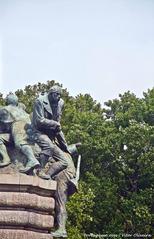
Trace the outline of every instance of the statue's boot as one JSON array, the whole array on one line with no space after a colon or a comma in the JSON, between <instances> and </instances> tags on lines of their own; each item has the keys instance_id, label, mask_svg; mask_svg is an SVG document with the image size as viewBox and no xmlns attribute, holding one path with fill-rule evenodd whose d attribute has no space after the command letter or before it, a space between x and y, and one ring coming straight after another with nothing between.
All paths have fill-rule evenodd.
<instances>
[{"instance_id":1,"label":"statue's boot","mask_svg":"<svg viewBox=\"0 0 154 239\"><path fill-rule=\"evenodd\" d=\"M54 178L54 176L58 174L58 173L66 168L65 164L64 166L60 161L55 162L57 161L54 161L48 170L46 174L44 174L44 172L42 176L42 171L39 172L38 176L44 179L48 179L49 178L48 177L53 178ZM44 178L45 177L47 177L48 178ZM51 162L51 159L50 160Z\"/></svg>"},{"instance_id":2,"label":"statue's boot","mask_svg":"<svg viewBox=\"0 0 154 239\"><path fill-rule=\"evenodd\" d=\"M61 171L65 169L67 167L65 166L59 161L56 162L52 163L52 164L49 169L48 168L47 174L50 175L51 179L53 177Z\"/></svg>"},{"instance_id":3,"label":"statue's boot","mask_svg":"<svg viewBox=\"0 0 154 239\"><path fill-rule=\"evenodd\" d=\"M35 158L32 148L28 145L22 145L21 147L21 151L26 157L28 161L25 168L24 169L20 169L20 172L25 173L29 172L31 170L40 166L40 165L39 161Z\"/></svg>"},{"instance_id":4,"label":"statue's boot","mask_svg":"<svg viewBox=\"0 0 154 239\"><path fill-rule=\"evenodd\" d=\"M11 162L10 158L7 152L6 148L4 144L0 144L0 158L1 156L3 161L1 162L0 163L0 167L3 167L9 165Z\"/></svg>"},{"instance_id":5,"label":"statue's boot","mask_svg":"<svg viewBox=\"0 0 154 239\"><path fill-rule=\"evenodd\" d=\"M34 171L36 171L36 175L43 179L49 180L50 179L51 179L50 175L48 175L44 172L43 168L44 169L48 161L48 156L44 154L40 154L39 160L40 164L40 167L39 168Z\"/></svg>"},{"instance_id":6,"label":"statue's boot","mask_svg":"<svg viewBox=\"0 0 154 239\"><path fill-rule=\"evenodd\" d=\"M37 176L38 176L43 179L47 180L51 179L50 175L46 174L43 170L42 168L38 168L36 172Z\"/></svg>"},{"instance_id":7,"label":"statue's boot","mask_svg":"<svg viewBox=\"0 0 154 239\"><path fill-rule=\"evenodd\" d=\"M59 213L58 217L57 215L57 220L58 228L55 232L51 232L51 235L56 238L66 238L67 236L66 228L65 225L66 227L67 214L65 213Z\"/></svg>"},{"instance_id":8,"label":"statue's boot","mask_svg":"<svg viewBox=\"0 0 154 239\"><path fill-rule=\"evenodd\" d=\"M66 230L61 229L57 229L55 232L51 232L52 237L55 238L67 238L67 234Z\"/></svg>"}]
</instances>

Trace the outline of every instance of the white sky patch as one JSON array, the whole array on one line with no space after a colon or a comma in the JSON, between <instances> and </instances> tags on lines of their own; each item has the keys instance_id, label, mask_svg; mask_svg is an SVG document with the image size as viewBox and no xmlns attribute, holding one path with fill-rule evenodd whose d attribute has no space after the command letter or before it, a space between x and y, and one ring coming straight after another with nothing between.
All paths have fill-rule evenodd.
<instances>
[{"instance_id":1,"label":"white sky patch","mask_svg":"<svg viewBox=\"0 0 154 239\"><path fill-rule=\"evenodd\" d=\"M36 1L26 0L8 0L6 1L0 1L0 36L3 40L0 51L0 93L6 93L23 88L27 85L32 85L41 82L46 83L46 79L53 80L63 84L63 87L68 89L69 93L74 96L80 93L88 93L95 99L102 103L111 99L118 97L118 93L123 93L129 90L135 93L138 97L142 97L142 92L154 86L154 69L153 65L154 59L154 1L149 0L145 1L133 1L112 0L106 1L98 0L94 1L90 0L80 0L76 1L66 0L48 0L44 1L40 0Z\"/></svg>"},{"instance_id":2,"label":"white sky patch","mask_svg":"<svg viewBox=\"0 0 154 239\"><path fill-rule=\"evenodd\" d=\"M2 41L0 38L0 91L1 93L2 85Z\"/></svg>"}]
</instances>

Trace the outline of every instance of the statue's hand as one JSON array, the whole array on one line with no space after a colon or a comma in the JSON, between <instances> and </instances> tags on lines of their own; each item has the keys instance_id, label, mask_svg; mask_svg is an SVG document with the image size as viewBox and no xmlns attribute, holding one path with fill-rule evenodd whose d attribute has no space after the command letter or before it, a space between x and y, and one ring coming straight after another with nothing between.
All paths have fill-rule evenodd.
<instances>
[{"instance_id":1,"label":"statue's hand","mask_svg":"<svg viewBox=\"0 0 154 239\"><path fill-rule=\"evenodd\" d=\"M61 131L61 126L59 122L56 122L56 126L55 129L57 133Z\"/></svg>"},{"instance_id":2,"label":"statue's hand","mask_svg":"<svg viewBox=\"0 0 154 239\"><path fill-rule=\"evenodd\" d=\"M83 143L79 142L75 144L77 146L75 147L80 147L82 144Z\"/></svg>"},{"instance_id":3,"label":"statue's hand","mask_svg":"<svg viewBox=\"0 0 154 239\"><path fill-rule=\"evenodd\" d=\"M61 131L61 126L59 122L55 121L53 127L52 125L51 129L55 130L56 134L57 133Z\"/></svg>"},{"instance_id":4,"label":"statue's hand","mask_svg":"<svg viewBox=\"0 0 154 239\"><path fill-rule=\"evenodd\" d=\"M78 142L78 143L70 145L68 145L67 150L71 155L75 155L78 154L78 147L82 145L81 142Z\"/></svg>"}]
</instances>

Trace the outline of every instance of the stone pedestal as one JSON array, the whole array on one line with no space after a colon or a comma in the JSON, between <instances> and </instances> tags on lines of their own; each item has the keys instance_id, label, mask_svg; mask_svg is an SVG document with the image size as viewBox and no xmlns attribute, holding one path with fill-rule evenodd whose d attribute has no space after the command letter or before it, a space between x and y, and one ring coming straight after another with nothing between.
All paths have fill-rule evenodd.
<instances>
[{"instance_id":1,"label":"stone pedestal","mask_svg":"<svg viewBox=\"0 0 154 239\"><path fill-rule=\"evenodd\" d=\"M56 190L56 182L54 181L43 180L36 176L30 176L22 174L13 174L1 173L0 176L0 238L3 239L52 239L50 232L54 225L54 206L55 208L54 194Z\"/></svg>"}]
</instances>

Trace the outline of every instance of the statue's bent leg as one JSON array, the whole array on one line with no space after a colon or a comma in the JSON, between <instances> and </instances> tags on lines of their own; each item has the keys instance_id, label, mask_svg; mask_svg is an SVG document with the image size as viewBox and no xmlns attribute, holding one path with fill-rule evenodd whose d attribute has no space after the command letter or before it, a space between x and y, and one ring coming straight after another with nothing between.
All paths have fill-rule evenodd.
<instances>
[{"instance_id":1,"label":"statue's bent leg","mask_svg":"<svg viewBox=\"0 0 154 239\"><path fill-rule=\"evenodd\" d=\"M35 157L32 149L29 145L20 145L20 149L22 153L26 156L27 162L26 166L25 168L20 170L20 172L26 173L27 172L30 170L40 166L39 162L38 161Z\"/></svg>"},{"instance_id":2,"label":"statue's bent leg","mask_svg":"<svg viewBox=\"0 0 154 239\"><path fill-rule=\"evenodd\" d=\"M1 134L0 137L0 156L2 160L2 162L0 162L0 167L3 167L9 165L11 162L10 158L7 151L5 144L9 143L10 141L10 134L6 134L8 133L4 134Z\"/></svg>"},{"instance_id":3,"label":"statue's bent leg","mask_svg":"<svg viewBox=\"0 0 154 239\"><path fill-rule=\"evenodd\" d=\"M21 152L21 153L25 155L27 160L27 163L25 168L20 170L20 172L27 173L28 171L37 167L40 165L38 161L35 156L31 147L28 143L28 136L26 132L25 127L26 123L21 121L20 121L13 123L12 130L12 136L14 141L15 147L19 149Z\"/></svg>"},{"instance_id":4,"label":"statue's bent leg","mask_svg":"<svg viewBox=\"0 0 154 239\"><path fill-rule=\"evenodd\" d=\"M58 173L66 168L68 164L67 161L67 159L64 152L55 144L50 140L48 136L40 133L41 134L37 134L37 141L36 141L40 147L41 147L42 151L41 153L48 156L48 157L52 157L55 161L50 168L47 173L49 175L52 177Z\"/></svg>"},{"instance_id":5,"label":"statue's bent leg","mask_svg":"<svg viewBox=\"0 0 154 239\"><path fill-rule=\"evenodd\" d=\"M36 133L35 136L36 143L40 146L41 150L41 154L43 154L49 157L51 157L53 153L54 148L54 144L53 143L47 135L40 133Z\"/></svg>"},{"instance_id":6,"label":"statue's bent leg","mask_svg":"<svg viewBox=\"0 0 154 239\"><path fill-rule=\"evenodd\" d=\"M54 176L63 170L67 168L68 164L68 162L67 158L66 153L65 153L56 145L54 145L53 153L52 156L55 161L54 164L53 162L47 173L48 174L52 177Z\"/></svg>"}]
</instances>

